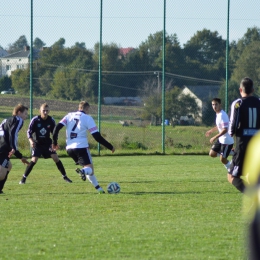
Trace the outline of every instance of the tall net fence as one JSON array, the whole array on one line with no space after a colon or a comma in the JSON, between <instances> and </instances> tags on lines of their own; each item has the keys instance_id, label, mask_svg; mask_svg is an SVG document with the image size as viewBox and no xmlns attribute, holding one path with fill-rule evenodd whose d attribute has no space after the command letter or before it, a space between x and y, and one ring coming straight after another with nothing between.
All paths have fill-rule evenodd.
<instances>
[{"instance_id":1,"label":"tall net fence","mask_svg":"<svg viewBox=\"0 0 260 260\"><path fill-rule=\"evenodd\" d=\"M36 1L11 1L0 9L1 36L0 41L0 90L4 93L17 93L12 95L6 94L1 95L0 112L0 120L10 115L13 107L20 102L32 107L32 115L39 114L39 106L46 101L50 105L51 113L57 123L66 113L77 110L78 103L82 100L87 100L91 105L90 111L100 128L101 134L115 146L119 153L160 153L164 151L168 154L206 154L210 147L209 139L204 133L215 125L215 114L211 106L211 99L218 96L222 101L222 107L229 111L230 102L239 96L238 88L241 78L249 75L254 81L257 94L259 92L260 42L259 16L255 10L260 10L260 2L251 0L247 1L220 1L209 3L204 0L191 1L187 0L165 1L154 0L94 1ZM28 144L25 132L29 122L29 118L20 136L21 147L28 150ZM65 133L61 133L60 141L63 151L65 147ZM98 149L96 142L90 138L91 148ZM30 56L33 52L33 64L30 70ZM102 149L101 153L107 152Z\"/></svg>"}]
</instances>

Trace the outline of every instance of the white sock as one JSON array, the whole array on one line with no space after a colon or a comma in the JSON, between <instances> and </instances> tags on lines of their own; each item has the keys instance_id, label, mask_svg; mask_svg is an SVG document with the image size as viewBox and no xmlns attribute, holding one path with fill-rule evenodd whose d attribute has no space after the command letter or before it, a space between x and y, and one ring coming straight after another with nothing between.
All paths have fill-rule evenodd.
<instances>
[{"instance_id":1,"label":"white sock","mask_svg":"<svg viewBox=\"0 0 260 260\"><path fill-rule=\"evenodd\" d=\"M87 175L87 177L90 183L95 187L99 185L97 180L95 176L96 175Z\"/></svg>"},{"instance_id":2,"label":"white sock","mask_svg":"<svg viewBox=\"0 0 260 260\"><path fill-rule=\"evenodd\" d=\"M228 163L225 165L223 166L228 170L229 170L231 162L229 160Z\"/></svg>"},{"instance_id":3,"label":"white sock","mask_svg":"<svg viewBox=\"0 0 260 260\"><path fill-rule=\"evenodd\" d=\"M86 174L84 175L91 175L92 173L93 172L91 167L86 167L81 170Z\"/></svg>"}]
</instances>

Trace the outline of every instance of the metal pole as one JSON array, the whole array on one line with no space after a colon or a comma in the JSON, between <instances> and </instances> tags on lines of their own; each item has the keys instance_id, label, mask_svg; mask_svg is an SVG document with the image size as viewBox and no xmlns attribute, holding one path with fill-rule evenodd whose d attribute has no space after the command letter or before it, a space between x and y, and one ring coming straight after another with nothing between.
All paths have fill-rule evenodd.
<instances>
[{"instance_id":1,"label":"metal pole","mask_svg":"<svg viewBox=\"0 0 260 260\"><path fill-rule=\"evenodd\" d=\"M32 119L33 113L33 0L31 0L31 31L30 48L30 119Z\"/></svg>"},{"instance_id":2,"label":"metal pole","mask_svg":"<svg viewBox=\"0 0 260 260\"><path fill-rule=\"evenodd\" d=\"M166 34L165 30L166 24L166 0L164 0L164 5L163 22L163 49L162 66L162 153L165 154L165 40Z\"/></svg>"},{"instance_id":3,"label":"metal pole","mask_svg":"<svg viewBox=\"0 0 260 260\"><path fill-rule=\"evenodd\" d=\"M100 34L99 51L99 71L98 96L98 125L99 133L101 130L101 98L102 80L102 20L103 4L103 0L100 0ZM100 155L100 145L98 142L98 155Z\"/></svg>"},{"instance_id":4,"label":"metal pole","mask_svg":"<svg viewBox=\"0 0 260 260\"><path fill-rule=\"evenodd\" d=\"M157 72L158 82L158 91L157 89L159 95L160 89L160 80L159 71Z\"/></svg>"},{"instance_id":5,"label":"metal pole","mask_svg":"<svg viewBox=\"0 0 260 260\"><path fill-rule=\"evenodd\" d=\"M230 0L228 0L227 17L227 32L226 49L226 80L225 97L225 111L228 112L228 87L229 75L228 71L229 73L229 22L230 6Z\"/></svg>"}]
</instances>

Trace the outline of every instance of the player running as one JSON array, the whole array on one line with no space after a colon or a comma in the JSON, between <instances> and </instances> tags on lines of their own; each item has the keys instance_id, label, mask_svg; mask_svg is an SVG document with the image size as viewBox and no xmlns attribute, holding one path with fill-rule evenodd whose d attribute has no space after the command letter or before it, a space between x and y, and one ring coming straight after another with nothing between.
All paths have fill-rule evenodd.
<instances>
[{"instance_id":1,"label":"player running","mask_svg":"<svg viewBox=\"0 0 260 260\"><path fill-rule=\"evenodd\" d=\"M90 182L100 194L105 192L99 184L94 174L94 170L93 165L92 158L90 153L87 135L88 130L92 135L96 141L103 145L114 153L115 149L111 144L102 137L95 123L93 118L88 114L90 105L85 101L81 101L79 104L78 111L67 114L57 125L54 130L53 137L53 149L56 150L58 149L58 144L57 142L60 129L65 126L66 128L66 149L68 154L75 162L83 167L82 169L76 169L76 172L80 174L81 178L85 181L87 177Z\"/></svg>"},{"instance_id":2,"label":"player running","mask_svg":"<svg viewBox=\"0 0 260 260\"><path fill-rule=\"evenodd\" d=\"M218 130L218 134L214 136L210 139L210 143L213 144L209 153L209 156L214 157L220 156L220 160L226 169L229 170L230 166L230 161L227 159L232 149L234 143L234 139L228 134L229 123L229 119L227 114L226 113L226 112L221 109L221 99L217 98L213 98L215 99L212 99L212 107L213 109L216 113L216 126L213 128L207 131L205 135L210 136L213 132Z\"/></svg>"}]
</instances>

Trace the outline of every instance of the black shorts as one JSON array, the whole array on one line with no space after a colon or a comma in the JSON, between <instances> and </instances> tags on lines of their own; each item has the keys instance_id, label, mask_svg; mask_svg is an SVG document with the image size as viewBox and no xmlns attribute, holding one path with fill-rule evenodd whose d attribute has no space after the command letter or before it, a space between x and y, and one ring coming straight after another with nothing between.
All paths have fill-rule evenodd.
<instances>
[{"instance_id":1,"label":"black shorts","mask_svg":"<svg viewBox=\"0 0 260 260\"><path fill-rule=\"evenodd\" d=\"M211 150L215 151L217 153L221 154L223 158L227 158L229 155L229 154L233 147L233 144L221 144L218 139L217 140L213 145L211 148Z\"/></svg>"},{"instance_id":2,"label":"black shorts","mask_svg":"<svg viewBox=\"0 0 260 260\"><path fill-rule=\"evenodd\" d=\"M0 165L4 168L8 168L10 159L8 156L9 155L9 151L8 153L4 152L1 152L0 155Z\"/></svg>"},{"instance_id":3,"label":"black shorts","mask_svg":"<svg viewBox=\"0 0 260 260\"><path fill-rule=\"evenodd\" d=\"M90 153L89 148L75 148L73 149L68 149L67 152L68 154L75 162L76 163L82 166L83 166L87 165L92 164L92 158Z\"/></svg>"},{"instance_id":4,"label":"black shorts","mask_svg":"<svg viewBox=\"0 0 260 260\"><path fill-rule=\"evenodd\" d=\"M51 158L52 153L53 154L57 154L56 153L55 151L52 151L52 149L51 145L44 145L36 144L35 148L32 149L32 157L36 157L40 158L41 156L45 159Z\"/></svg>"}]
</instances>

